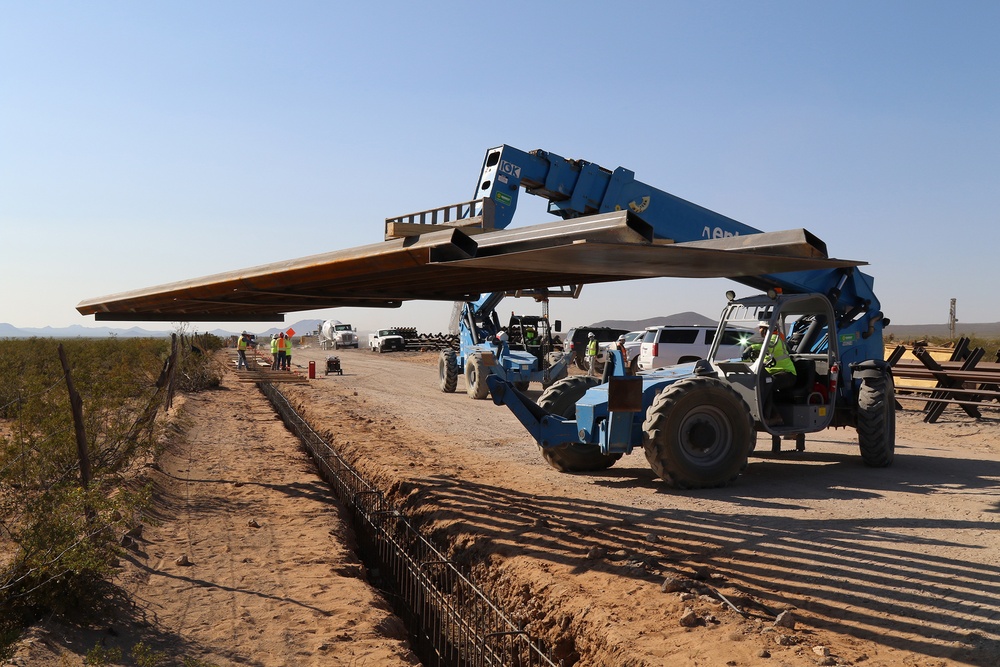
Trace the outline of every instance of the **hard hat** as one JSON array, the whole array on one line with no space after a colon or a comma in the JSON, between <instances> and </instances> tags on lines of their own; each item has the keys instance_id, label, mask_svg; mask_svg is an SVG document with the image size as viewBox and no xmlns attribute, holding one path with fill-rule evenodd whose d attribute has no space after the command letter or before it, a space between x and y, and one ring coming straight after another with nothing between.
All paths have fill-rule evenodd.
<instances>
[{"instance_id":1,"label":"hard hat","mask_svg":"<svg viewBox=\"0 0 1000 667\"><path fill-rule=\"evenodd\" d=\"M759 321L757 326L759 327L757 328L765 328L769 327L769 322L767 321Z\"/></svg>"},{"instance_id":2,"label":"hard hat","mask_svg":"<svg viewBox=\"0 0 1000 667\"><path fill-rule=\"evenodd\" d=\"M242 335L249 335L247 331L244 330L242 333Z\"/></svg>"},{"instance_id":3,"label":"hard hat","mask_svg":"<svg viewBox=\"0 0 1000 667\"><path fill-rule=\"evenodd\" d=\"M496 336L497 341L506 342L508 339L508 334L504 331L500 331Z\"/></svg>"},{"instance_id":4,"label":"hard hat","mask_svg":"<svg viewBox=\"0 0 1000 667\"><path fill-rule=\"evenodd\" d=\"M596 336L593 332L589 332L588 334L588 338L596 338Z\"/></svg>"},{"instance_id":5,"label":"hard hat","mask_svg":"<svg viewBox=\"0 0 1000 667\"><path fill-rule=\"evenodd\" d=\"M620 335L618 338L618 341L621 342L625 342L625 337L624 335Z\"/></svg>"}]
</instances>

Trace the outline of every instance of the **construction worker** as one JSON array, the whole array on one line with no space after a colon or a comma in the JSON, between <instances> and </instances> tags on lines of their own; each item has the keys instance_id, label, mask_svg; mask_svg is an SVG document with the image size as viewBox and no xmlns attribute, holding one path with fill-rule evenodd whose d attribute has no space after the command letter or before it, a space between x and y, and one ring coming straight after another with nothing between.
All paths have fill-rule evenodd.
<instances>
[{"instance_id":1,"label":"construction worker","mask_svg":"<svg viewBox=\"0 0 1000 667\"><path fill-rule=\"evenodd\" d=\"M286 340L284 332L278 333L277 345L276 343L277 350L276 365L278 370L282 370L285 366L286 348Z\"/></svg>"},{"instance_id":2,"label":"construction worker","mask_svg":"<svg viewBox=\"0 0 1000 667\"><path fill-rule=\"evenodd\" d=\"M629 362L628 353L625 346L625 335L620 335L616 343L616 347L621 354L625 371L628 372Z\"/></svg>"},{"instance_id":3,"label":"construction worker","mask_svg":"<svg viewBox=\"0 0 1000 667\"><path fill-rule=\"evenodd\" d=\"M284 370L290 370L291 366L292 350L292 336L287 336L285 340L285 349Z\"/></svg>"},{"instance_id":4,"label":"construction worker","mask_svg":"<svg viewBox=\"0 0 1000 667\"><path fill-rule=\"evenodd\" d=\"M749 345L744 353L744 358L755 359L763 353L762 363L767 373L761 379L761 412L768 425L780 425L784 422L773 406L773 393L778 390L794 387L796 380L796 369L787 349L783 336L778 329L767 339L767 332L769 325L767 321L759 321L758 328L762 342Z\"/></svg>"},{"instance_id":5,"label":"construction worker","mask_svg":"<svg viewBox=\"0 0 1000 667\"><path fill-rule=\"evenodd\" d=\"M249 343L249 332L243 331L239 337L237 343L238 357L237 366L237 370L243 369L250 370L250 367L247 361L246 353Z\"/></svg>"},{"instance_id":6,"label":"construction worker","mask_svg":"<svg viewBox=\"0 0 1000 667\"><path fill-rule=\"evenodd\" d=\"M588 370L588 376L596 376L596 363L598 352L598 343L596 336L593 332L588 332L588 341L586 349L586 355Z\"/></svg>"},{"instance_id":7,"label":"construction worker","mask_svg":"<svg viewBox=\"0 0 1000 667\"><path fill-rule=\"evenodd\" d=\"M271 370L278 370L277 362L278 360L277 354L278 352L277 342L278 338L277 334L272 334L270 344L270 352L272 356L272 361Z\"/></svg>"}]
</instances>

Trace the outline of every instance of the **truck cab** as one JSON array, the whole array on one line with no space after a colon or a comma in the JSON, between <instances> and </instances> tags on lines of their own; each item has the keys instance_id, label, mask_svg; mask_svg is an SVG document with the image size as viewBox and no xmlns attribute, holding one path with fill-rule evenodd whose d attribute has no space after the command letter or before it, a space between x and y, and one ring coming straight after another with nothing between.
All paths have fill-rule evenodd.
<instances>
[{"instance_id":1,"label":"truck cab","mask_svg":"<svg viewBox=\"0 0 1000 667\"><path fill-rule=\"evenodd\" d=\"M373 352L382 353L390 351L401 351L405 350L405 340L398 330L394 328L379 329L369 334L369 349Z\"/></svg>"},{"instance_id":2,"label":"truck cab","mask_svg":"<svg viewBox=\"0 0 1000 667\"><path fill-rule=\"evenodd\" d=\"M827 298L817 294L796 294L777 297L762 296L730 301L724 311L717 336L708 358L710 371L731 386L748 405L757 429L777 436L793 434L800 440L805 433L819 431L831 425L837 412L840 363L838 341L830 335L830 325L835 315ZM764 380L768 372L762 354L753 359L747 352L734 357L731 346L722 344L726 339L736 338L742 350L749 351L751 344L761 338L754 330L762 322L769 323L765 340L775 335L782 340L795 367L795 383L791 388L775 391L772 399L779 418L777 424L768 424L762 413ZM709 374L707 367L695 369L703 375Z\"/></svg>"}]
</instances>

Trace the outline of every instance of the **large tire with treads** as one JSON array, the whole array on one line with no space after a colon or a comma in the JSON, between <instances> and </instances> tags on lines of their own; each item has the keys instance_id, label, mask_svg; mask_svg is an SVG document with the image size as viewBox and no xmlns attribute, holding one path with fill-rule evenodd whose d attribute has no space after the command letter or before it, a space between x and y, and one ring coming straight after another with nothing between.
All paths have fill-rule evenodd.
<instances>
[{"instance_id":1,"label":"large tire with treads","mask_svg":"<svg viewBox=\"0 0 1000 667\"><path fill-rule=\"evenodd\" d=\"M442 350L439 355L439 378L441 391L447 393L452 393L456 391L458 375L457 355L454 350L449 349L447 350Z\"/></svg>"},{"instance_id":2,"label":"large tire with treads","mask_svg":"<svg viewBox=\"0 0 1000 667\"><path fill-rule=\"evenodd\" d=\"M864 378L859 389L857 428L860 453L865 464L874 467L888 467L894 460L895 430L895 406L894 385L891 376L884 375L876 378Z\"/></svg>"},{"instance_id":3,"label":"large tire with treads","mask_svg":"<svg viewBox=\"0 0 1000 667\"><path fill-rule=\"evenodd\" d=\"M568 369L565 365L557 377L550 377L547 383L543 382L543 389L546 389L564 378L568 377ZM549 368L563 360L563 353L554 351L547 354L546 360Z\"/></svg>"},{"instance_id":4,"label":"large tire with treads","mask_svg":"<svg viewBox=\"0 0 1000 667\"><path fill-rule=\"evenodd\" d=\"M621 454L602 454L598 446L576 442L567 442L555 447L547 448L540 448L543 458L554 468L562 472L582 472L603 470L610 467L621 458ZM586 376L576 376L563 379L551 385L539 398L538 405L547 412L566 418L574 418L576 413L576 403L590 388L600 384L600 379Z\"/></svg>"},{"instance_id":5,"label":"large tire with treads","mask_svg":"<svg viewBox=\"0 0 1000 667\"><path fill-rule=\"evenodd\" d=\"M486 380L490 372L479 354L473 354L467 359L465 370L465 377L467 384L467 392L470 397L477 400L486 399L490 391Z\"/></svg>"},{"instance_id":6,"label":"large tire with treads","mask_svg":"<svg viewBox=\"0 0 1000 667\"><path fill-rule=\"evenodd\" d=\"M648 408L643 426L643 445L647 459L655 473L670 486L676 488L706 488L723 486L734 481L746 466L753 439L755 435L749 409L741 397L729 385L715 378L694 377L680 381L664 389Z\"/></svg>"}]
</instances>

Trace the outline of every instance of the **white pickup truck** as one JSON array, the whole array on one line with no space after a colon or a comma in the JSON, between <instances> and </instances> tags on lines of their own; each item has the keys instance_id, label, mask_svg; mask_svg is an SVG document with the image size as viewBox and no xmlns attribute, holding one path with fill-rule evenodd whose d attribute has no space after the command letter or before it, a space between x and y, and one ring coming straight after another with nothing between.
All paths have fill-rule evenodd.
<instances>
[{"instance_id":1,"label":"white pickup truck","mask_svg":"<svg viewBox=\"0 0 1000 667\"><path fill-rule=\"evenodd\" d=\"M380 329L369 334L369 347L371 351L381 353L389 351L401 351L405 350L405 340L396 329Z\"/></svg>"}]
</instances>

